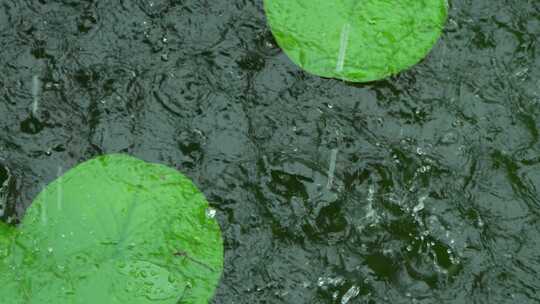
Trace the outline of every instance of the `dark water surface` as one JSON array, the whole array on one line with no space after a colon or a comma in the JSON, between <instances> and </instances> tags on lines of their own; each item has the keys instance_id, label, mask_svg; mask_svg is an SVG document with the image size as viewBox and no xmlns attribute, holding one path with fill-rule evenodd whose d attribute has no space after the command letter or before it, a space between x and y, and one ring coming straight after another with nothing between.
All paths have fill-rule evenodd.
<instances>
[{"instance_id":1,"label":"dark water surface","mask_svg":"<svg viewBox=\"0 0 540 304\"><path fill-rule=\"evenodd\" d=\"M0 192L0 199L8 202L3 218L16 223L37 193L62 171L102 153L124 152L146 160L178 168L196 183L216 210L225 241L225 272L213 302L217 303L540 303L540 42L540 0L453 0L444 35L427 58L413 69L387 80L360 85L308 75L291 63L275 44L265 20L261 0L146 0L92 1L0 0L0 186L10 176L7 194Z\"/></svg>"}]
</instances>

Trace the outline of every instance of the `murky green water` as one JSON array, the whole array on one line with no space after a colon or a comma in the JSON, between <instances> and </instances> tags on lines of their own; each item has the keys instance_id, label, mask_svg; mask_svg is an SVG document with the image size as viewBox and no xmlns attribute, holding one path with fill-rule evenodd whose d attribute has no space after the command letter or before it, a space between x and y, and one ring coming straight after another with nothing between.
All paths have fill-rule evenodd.
<instances>
[{"instance_id":1,"label":"murky green water","mask_svg":"<svg viewBox=\"0 0 540 304\"><path fill-rule=\"evenodd\" d=\"M156 0L84 1L0 0L0 143L0 185L11 175L4 218L16 222L41 188L66 169L101 153L122 152L177 168L195 181L216 210L225 238L225 270L214 303L540 303L540 145L539 140L540 124L540 1L530 0L452 0L445 34L427 58L411 70L387 80L361 85L311 76L300 70L277 48L265 20L261 0L220 1Z\"/></svg>"}]
</instances>

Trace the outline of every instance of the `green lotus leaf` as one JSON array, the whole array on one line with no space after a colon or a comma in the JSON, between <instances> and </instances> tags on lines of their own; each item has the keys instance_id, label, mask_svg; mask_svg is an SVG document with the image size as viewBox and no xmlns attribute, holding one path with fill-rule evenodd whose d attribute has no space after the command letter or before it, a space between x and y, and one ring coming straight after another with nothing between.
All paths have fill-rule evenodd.
<instances>
[{"instance_id":1,"label":"green lotus leaf","mask_svg":"<svg viewBox=\"0 0 540 304\"><path fill-rule=\"evenodd\" d=\"M15 228L0 224L0 297L3 302L15 304L41 304L45 303L72 304L109 303L136 304L159 303L167 304L188 303L208 303L221 276L223 265L223 247L220 229L215 219L208 215L208 203L190 180L175 170L158 164L152 164L124 155L107 155L85 162L70 170L45 188L32 203L19 227Z\"/></svg>"},{"instance_id":2,"label":"green lotus leaf","mask_svg":"<svg viewBox=\"0 0 540 304\"><path fill-rule=\"evenodd\" d=\"M323 0L264 0L268 22L277 42L292 61L308 72L319 76L342 79L353 82L365 82L378 80L397 73L414 65L424 58L429 52L440 36L447 17L447 0L337 0L333 1Z\"/></svg>"}]
</instances>

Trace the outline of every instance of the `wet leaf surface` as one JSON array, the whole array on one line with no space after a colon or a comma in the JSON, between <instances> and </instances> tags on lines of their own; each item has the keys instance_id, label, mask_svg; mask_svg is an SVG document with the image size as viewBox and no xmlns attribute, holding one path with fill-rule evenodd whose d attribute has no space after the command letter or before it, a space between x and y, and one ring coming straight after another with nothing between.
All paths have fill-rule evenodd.
<instances>
[{"instance_id":1,"label":"wet leaf surface","mask_svg":"<svg viewBox=\"0 0 540 304\"><path fill-rule=\"evenodd\" d=\"M427 55L441 34L447 15L447 0L403 0L399 1L377 0L360 1L356 0L327 1L323 0L265 0L265 11L272 31L279 45L293 62L312 74L355 82L365 82L377 80L393 75L416 64Z\"/></svg>"},{"instance_id":2,"label":"wet leaf surface","mask_svg":"<svg viewBox=\"0 0 540 304\"><path fill-rule=\"evenodd\" d=\"M92 303L98 301L104 303L204 303L211 299L220 277L223 265L223 250L220 230L215 220L206 215L208 205L203 196L188 179L173 169L160 165L151 164L123 155L107 155L88 161L72 169L45 188L28 209L26 215L17 229L5 226L0 227L1 260L0 297L11 303Z\"/></svg>"}]
</instances>

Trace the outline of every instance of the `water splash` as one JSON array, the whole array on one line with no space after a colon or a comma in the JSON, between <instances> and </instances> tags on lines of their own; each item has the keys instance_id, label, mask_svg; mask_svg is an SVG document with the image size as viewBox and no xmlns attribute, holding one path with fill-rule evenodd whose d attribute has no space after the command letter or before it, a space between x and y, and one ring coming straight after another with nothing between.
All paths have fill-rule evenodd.
<instances>
[{"instance_id":1,"label":"water splash","mask_svg":"<svg viewBox=\"0 0 540 304\"><path fill-rule=\"evenodd\" d=\"M343 296L341 300L341 304L345 304L349 303L350 300L356 297L357 297L360 292L360 288L358 286L354 285L343 295Z\"/></svg>"},{"instance_id":2,"label":"water splash","mask_svg":"<svg viewBox=\"0 0 540 304\"><path fill-rule=\"evenodd\" d=\"M214 218L216 214L216 210L212 208L208 207L205 212L206 217L210 219Z\"/></svg>"},{"instance_id":3,"label":"water splash","mask_svg":"<svg viewBox=\"0 0 540 304\"><path fill-rule=\"evenodd\" d=\"M424 202L427 198L427 196L423 196L419 198L418 203L418 204L413 207L413 213L417 213L425 208Z\"/></svg>"}]
</instances>

